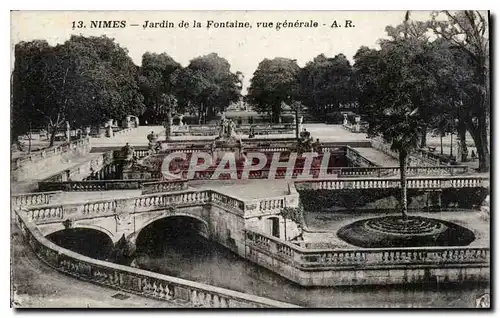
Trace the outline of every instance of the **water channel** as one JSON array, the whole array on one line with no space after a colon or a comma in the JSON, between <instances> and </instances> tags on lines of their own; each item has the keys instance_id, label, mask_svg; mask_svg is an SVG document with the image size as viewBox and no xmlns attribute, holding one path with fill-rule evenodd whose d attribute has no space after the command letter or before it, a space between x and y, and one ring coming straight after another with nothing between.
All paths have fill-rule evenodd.
<instances>
[{"instance_id":1,"label":"water channel","mask_svg":"<svg viewBox=\"0 0 500 318\"><path fill-rule=\"evenodd\" d=\"M474 307L476 299L489 290L487 284L476 284L417 286L330 287L312 288L302 287L266 269L249 262L216 243L196 234L199 230L194 223L184 218L174 219L171 218L155 222L143 230L137 239L137 249L136 266L143 269L256 295L308 307L444 307L448 308L459 307ZM109 243L93 231L86 233L73 233L63 239L63 232L48 237L55 242L82 254L103 259L103 249L110 249ZM93 244L76 244L75 241L87 241Z\"/></svg>"}]
</instances>

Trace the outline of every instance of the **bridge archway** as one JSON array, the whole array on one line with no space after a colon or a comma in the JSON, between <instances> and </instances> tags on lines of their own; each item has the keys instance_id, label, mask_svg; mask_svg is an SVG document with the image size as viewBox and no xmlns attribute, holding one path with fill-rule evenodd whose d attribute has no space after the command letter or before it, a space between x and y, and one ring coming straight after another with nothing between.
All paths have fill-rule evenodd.
<instances>
[{"instance_id":1,"label":"bridge archway","mask_svg":"<svg viewBox=\"0 0 500 318\"><path fill-rule=\"evenodd\" d=\"M206 220L199 217L187 214L181 214L177 213L176 215L161 216L150 221L143 226L142 229L134 234L135 240L132 236L132 240L135 241L138 252L147 250L148 252L157 251L164 247L163 242L175 240L181 243L185 238L189 237L190 241L194 236L200 236L206 239L210 238L209 226Z\"/></svg>"},{"instance_id":2,"label":"bridge archway","mask_svg":"<svg viewBox=\"0 0 500 318\"><path fill-rule=\"evenodd\" d=\"M57 245L83 255L97 259L106 259L114 245L112 237L109 234L102 230L89 227L77 227L73 228L69 228L58 230L46 235L46 238Z\"/></svg>"}]
</instances>

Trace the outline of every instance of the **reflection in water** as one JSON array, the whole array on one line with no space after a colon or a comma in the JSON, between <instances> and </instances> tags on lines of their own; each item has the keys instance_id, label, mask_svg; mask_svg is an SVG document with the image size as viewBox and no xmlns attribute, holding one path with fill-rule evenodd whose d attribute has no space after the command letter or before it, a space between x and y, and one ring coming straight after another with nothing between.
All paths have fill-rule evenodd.
<instances>
[{"instance_id":1,"label":"reflection in water","mask_svg":"<svg viewBox=\"0 0 500 318\"><path fill-rule=\"evenodd\" d=\"M474 307L476 298L483 294L486 286L477 284L464 284L457 286L438 286L364 287L310 288L302 287L287 280L268 270L249 262L217 244L197 235L192 231L183 231L183 224L176 222L155 222L141 233L138 239L136 263L140 268L243 292L257 295L304 306L319 307L403 307L411 306L428 307Z\"/></svg>"}]
</instances>

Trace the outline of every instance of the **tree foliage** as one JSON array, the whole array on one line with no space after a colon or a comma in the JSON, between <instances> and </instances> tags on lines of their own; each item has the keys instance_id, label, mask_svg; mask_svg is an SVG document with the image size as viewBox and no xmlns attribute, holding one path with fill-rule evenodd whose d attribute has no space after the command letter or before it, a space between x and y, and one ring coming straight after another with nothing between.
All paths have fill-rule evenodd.
<instances>
[{"instance_id":1,"label":"tree foliage","mask_svg":"<svg viewBox=\"0 0 500 318\"><path fill-rule=\"evenodd\" d=\"M16 119L12 122L14 135L20 134L26 131L26 123L18 120L27 119L35 127L42 128L48 126L51 131L51 145L56 133L63 123L69 122L72 127L81 127L100 124L107 119L122 119L129 114L138 115L143 111L143 98L139 91L137 83L137 69L128 55L127 51L107 37L91 37L73 36L63 44L53 47L42 41L22 42L15 46L15 64L13 74L13 114Z\"/></svg>"},{"instance_id":2,"label":"tree foliage","mask_svg":"<svg viewBox=\"0 0 500 318\"><path fill-rule=\"evenodd\" d=\"M305 67L301 69L300 79L301 97L303 104L307 106L310 112L317 117L323 117L328 108L327 104L332 108L338 108L342 105L352 104L354 100L353 79L353 70L349 61L344 54L339 54L332 58L327 58L323 53L314 58L313 61L308 62Z\"/></svg>"},{"instance_id":3,"label":"tree foliage","mask_svg":"<svg viewBox=\"0 0 500 318\"><path fill-rule=\"evenodd\" d=\"M271 115L271 119L274 123L278 122L280 116L282 111L282 103L290 104L292 100L300 99L300 95L299 78L300 68L295 60L284 58L274 58L273 60L265 59L259 63L257 70L254 72L248 92L247 101L259 112Z\"/></svg>"},{"instance_id":4,"label":"tree foliage","mask_svg":"<svg viewBox=\"0 0 500 318\"><path fill-rule=\"evenodd\" d=\"M241 85L239 73L232 73L230 69L231 67L228 61L214 53L192 59L188 66L180 71L175 80L176 92L177 97L180 104L191 112L197 114L200 122L206 122L206 120L212 118L219 112L223 111L233 102L239 100L241 93Z\"/></svg>"},{"instance_id":5,"label":"tree foliage","mask_svg":"<svg viewBox=\"0 0 500 318\"><path fill-rule=\"evenodd\" d=\"M459 84L459 89L454 91L458 94L458 102L462 108L462 115L466 128L470 132L476 146L479 158L479 171L488 171L490 165L488 131L490 107L489 58L489 49L488 18L478 11L459 11L454 13L447 11L434 13L430 25L435 35L447 44L453 54L453 65L456 76L451 77ZM445 20L440 19L444 14Z\"/></svg>"},{"instance_id":6,"label":"tree foliage","mask_svg":"<svg viewBox=\"0 0 500 318\"><path fill-rule=\"evenodd\" d=\"M178 62L165 53L158 54L147 52L142 55L142 62L140 70L139 83L140 90L144 98L144 102L146 110L142 117L152 123L162 123L165 119L166 114L171 111L169 107L178 104L170 102L164 103L164 95L168 95L168 101L175 99L174 95L175 91L174 82L182 67Z\"/></svg>"}]
</instances>

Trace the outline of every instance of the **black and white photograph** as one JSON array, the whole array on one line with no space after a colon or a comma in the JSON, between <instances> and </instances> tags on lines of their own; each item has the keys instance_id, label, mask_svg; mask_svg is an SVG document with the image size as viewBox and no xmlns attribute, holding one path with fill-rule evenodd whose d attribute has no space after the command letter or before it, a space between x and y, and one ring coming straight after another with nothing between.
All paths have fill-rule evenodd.
<instances>
[{"instance_id":1,"label":"black and white photograph","mask_svg":"<svg viewBox=\"0 0 500 318\"><path fill-rule=\"evenodd\" d=\"M10 306L16 309L39 308L252 308L298 309L303 308L428 308L490 308L492 232L490 219L491 109L490 11L446 11L21 11L10 12Z\"/></svg>"}]
</instances>

